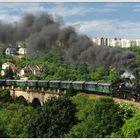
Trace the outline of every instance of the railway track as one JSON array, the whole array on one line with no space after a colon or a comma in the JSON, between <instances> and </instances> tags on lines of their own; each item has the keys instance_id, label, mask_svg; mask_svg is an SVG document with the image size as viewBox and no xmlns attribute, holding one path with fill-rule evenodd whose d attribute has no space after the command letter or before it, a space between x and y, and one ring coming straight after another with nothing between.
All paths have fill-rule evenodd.
<instances>
[{"instance_id":1,"label":"railway track","mask_svg":"<svg viewBox=\"0 0 140 140\"><path fill-rule=\"evenodd\" d=\"M112 97L112 99L116 102L124 102L132 104L136 106L140 109L140 103L138 102L131 101L129 100L123 99ZM85 93L90 97L99 98L104 97L108 97L110 96L101 95L93 94L89 94Z\"/></svg>"}]
</instances>

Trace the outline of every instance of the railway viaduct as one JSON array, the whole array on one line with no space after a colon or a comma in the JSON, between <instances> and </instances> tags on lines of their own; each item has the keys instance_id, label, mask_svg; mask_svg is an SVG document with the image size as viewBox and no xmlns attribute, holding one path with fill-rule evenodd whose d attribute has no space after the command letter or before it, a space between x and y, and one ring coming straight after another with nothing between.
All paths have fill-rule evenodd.
<instances>
[{"instance_id":1,"label":"railway viaduct","mask_svg":"<svg viewBox=\"0 0 140 140\"><path fill-rule=\"evenodd\" d=\"M4 87L1 89L6 89L10 90L10 93L13 98L16 97L21 97L27 100L28 103L30 103L35 106L39 106L43 105L44 102L47 101L48 98L52 96L58 96L64 94L65 92L64 90L56 89L48 89L40 88L42 89L38 88L32 88L26 87L28 88L23 89L19 87L16 87L16 88L12 86L10 87Z\"/></svg>"}]
</instances>

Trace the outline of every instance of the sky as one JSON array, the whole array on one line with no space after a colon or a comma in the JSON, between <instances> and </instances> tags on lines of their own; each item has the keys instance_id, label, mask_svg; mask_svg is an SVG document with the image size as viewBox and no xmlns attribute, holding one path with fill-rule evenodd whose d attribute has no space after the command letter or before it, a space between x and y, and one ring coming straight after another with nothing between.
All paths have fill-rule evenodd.
<instances>
[{"instance_id":1,"label":"sky","mask_svg":"<svg viewBox=\"0 0 140 140\"><path fill-rule=\"evenodd\" d=\"M66 25L78 25L77 32L88 35L90 37L104 37L115 38L113 37L128 39L135 39L140 38L140 2L134 3L99 3L95 2L91 3L87 2L83 3L78 2L74 3L58 3L60 2L54 3L33 3L29 2L31 3L0 3L0 20L4 21L5 22L14 22L20 20L21 16L22 18L24 14L30 13L37 14L43 12L47 12L53 15L54 18L61 17Z\"/></svg>"}]
</instances>

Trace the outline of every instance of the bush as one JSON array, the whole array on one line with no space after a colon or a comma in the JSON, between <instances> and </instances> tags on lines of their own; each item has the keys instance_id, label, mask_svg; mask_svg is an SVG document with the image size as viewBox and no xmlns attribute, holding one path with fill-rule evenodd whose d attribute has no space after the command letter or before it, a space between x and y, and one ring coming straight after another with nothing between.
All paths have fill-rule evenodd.
<instances>
[{"instance_id":1,"label":"bush","mask_svg":"<svg viewBox=\"0 0 140 140\"><path fill-rule=\"evenodd\" d=\"M63 137L65 133L69 133L68 132L72 127L72 126L76 124L77 120L75 116L76 108L69 98L60 96L61 97L52 97L49 99L48 99L46 103L34 113L30 121L29 122L28 131L29 137L46 138L46 137L50 138L59 137Z\"/></svg>"},{"instance_id":2,"label":"bush","mask_svg":"<svg viewBox=\"0 0 140 140\"><path fill-rule=\"evenodd\" d=\"M120 114L124 122L129 119L133 117L138 110L138 108L132 104L124 102L122 102L118 103L118 104L120 108L118 113Z\"/></svg>"},{"instance_id":3,"label":"bush","mask_svg":"<svg viewBox=\"0 0 140 140\"><path fill-rule=\"evenodd\" d=\"M10 99L12 99L10 95L10 91L8 90L1 90L0 93L0 101L7 102L12 100Z\"/></svg>"},{"instance_id":4,"label":"bush","mask_svg":"<svg viewBox=\"0 0 140 140\"><path fill-rule=\"evenodd\" d=\"M66 96L72 96L76 95L76 91L74 89L72 85L71 84L67 90L66 88Z\"/></svg>"},{"instance_id":5,"label":"bush","mask_svg":"<svg viewBox=\"0 0 140 140\"><path fill-rule=\"evenodd\" d=\"M122 128L122 133L124 137L129 138L140 138L140 112L139 112L137 113L136 113L134 117L126 121L126 122Z\"/></svg>"},{"instance_id":6,"label":"bush","mask_svg":"<svg viewBox=\"0 0 140 140\"><path fill-rule=\"evenodd\" d=\"M11 103L5 102L7 103L1 103L2 108L0 108L0 128L2 128L4 136L4 137L19 138L24 138L28 136L27 129L27 125L29 120L31 116L34 111L34 109L33 108L29 106L25 106L20 104Z\"/></svg>"},{"instance_id":7,"label":"bush","mask_svg":"<svg viewBox=\"0 0 140 140\"><path fill-rule=\"evenodd\" d=\"M81 122L73 127L69 133L69 134L66 135L66 137L73 137L94 138L92 137L97 138L110 137L111 133L113 132L117 132L122 125L122 121L121 117L118 113L118 110L119 108L114 102L111 98L101 98L94 100L94 102L90 102L90 105L82 104L85 105L83 109L81 107L77 114L78 118ZM82 113L83 111L83 115Z\"/></svg>"}]
</instances>

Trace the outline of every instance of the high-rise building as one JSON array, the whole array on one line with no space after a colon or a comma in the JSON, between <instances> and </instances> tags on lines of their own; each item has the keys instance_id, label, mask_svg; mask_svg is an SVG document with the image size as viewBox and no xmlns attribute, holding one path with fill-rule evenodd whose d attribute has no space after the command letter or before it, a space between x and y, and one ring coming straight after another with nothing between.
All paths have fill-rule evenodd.
<instances>
[{"instance_id":1,"label":"high-rise building","mask_svg":"<svg viewBox=\"0 0 140 140\"><path fill-rule=\"evenodd\" d=\"M130 40L118 38L110 38L98 37L94 37L96 38L92 38L92 41L96 44L100 46L106 46L119 47L123 47L124 48L132 46L131 45L131 44Z\"/></svg>"}]
</instances>

